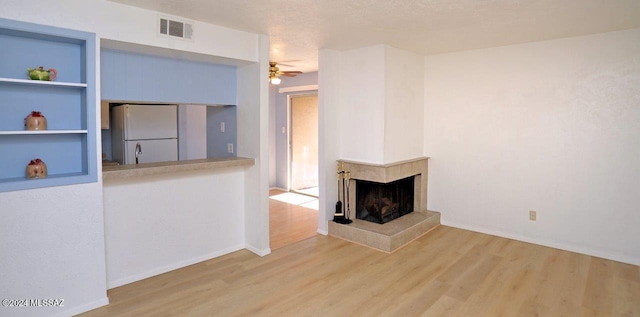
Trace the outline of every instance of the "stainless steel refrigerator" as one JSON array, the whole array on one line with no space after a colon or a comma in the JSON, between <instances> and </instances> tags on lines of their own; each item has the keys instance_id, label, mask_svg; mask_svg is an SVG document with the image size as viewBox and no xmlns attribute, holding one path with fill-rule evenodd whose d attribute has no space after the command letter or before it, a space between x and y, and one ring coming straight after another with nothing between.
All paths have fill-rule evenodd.
<instances>
[{"instance_id":1,"label":"stainless steel refrigerator","mask_svg":"<svg viewBox=\"0 0 640 317\"><path fill-rule=\"evenodd\" d=\"M178 161L178 132L177 105L138 105L126 104L117 106L111 107L111 124L112 150L113 160L123 164L150 163L155 162Z\"/></svg>"}]
</instances>

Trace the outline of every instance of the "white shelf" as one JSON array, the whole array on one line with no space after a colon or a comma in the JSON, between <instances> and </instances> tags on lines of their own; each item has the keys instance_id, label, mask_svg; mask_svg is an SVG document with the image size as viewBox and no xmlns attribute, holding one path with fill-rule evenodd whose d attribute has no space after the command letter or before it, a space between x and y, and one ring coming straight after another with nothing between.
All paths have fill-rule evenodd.
<instances>
[{"instance_id":1,"label":"white shelf","mask_svg":"<svg viewBox=\"0 0 640 317\"><path fill-rule=\"evenodd\" d=\"M40 130L34 131L18 130L16 131L0 131L0 135L37 135L58 134L87 134L89 130Z\"/></svg>"},{"instance_id":2,"label":"white shelf","mask_svg":"<svg viewBox=\"0 0 640 317\"><path fill-rule=\"evenodd\" d=\"M50 182L64 178L75 177L81 177L87 175L87 173L81 172L76 173L54 174L50 174L44 178L35 178L19 177L3 179L0 179L0 184L6 183L27 182L32 184L40 182Z\"/></svg>"},{"instance_id":3,"label":"white shelf","mask_svg":"<svg viewBox=\"0 0 640 317\"><path fill-rule=\"evenodd\" d=\"M27 85L44 86L72 87L73 88L86 88L88 84L82 83L78 83L60 82L50 81L30 80L22 79L4 78L0 77L0 83L23 84Z\"/></svg>"}]
</instances>

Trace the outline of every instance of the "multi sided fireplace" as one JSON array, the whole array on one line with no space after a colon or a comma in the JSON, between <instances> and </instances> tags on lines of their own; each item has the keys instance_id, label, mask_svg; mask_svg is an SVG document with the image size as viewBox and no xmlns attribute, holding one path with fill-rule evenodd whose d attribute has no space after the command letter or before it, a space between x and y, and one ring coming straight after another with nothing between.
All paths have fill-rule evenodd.
<instances>
[{"instance_id":1,"label":"multi sided fireplace","mask_svg":"<svg viewBox=\"0 0 640 317\"><path fill-rule=\"evenodd\" d=\"M348 185L344 187L346 191L339 192L339 201L344 202L348 214L353 218L372 222L380 224L384 224L415 211L426 211L427 165L427 157L389 164L373 164L339 160L338 165L338 173L342 175L348 175L345 180Z\"/></svg>"},{"instance_id":2,"label":"multi sided fireplace","mask_svg":"<svg viewBox=\"0 0 640 317\"><path fill-rule=\"evenodd\" d=\"M440 224L440 213L426 210L427 202L428 157L421 157L416 159L386 164L375 164L342 160L338 160L338 202L336 206L347 208L336 208L336 217L340 211L353 221L346 221L337 217L329 222L328 230L330 235L377 249L386 252L392 252L425 234Z\"/></svg>"},{"instance_id":3,"label":"multi sided fireplace","mask_svg":"<svg viewBox=\"0 0 640 317\"><path fill-rule=\"evenodd\" d=\"M360 180L356 180L356 218L381 224L391 221L414 211L414 176L406 178L388 183L382 183Z\"/></svg>"}]
</instances>

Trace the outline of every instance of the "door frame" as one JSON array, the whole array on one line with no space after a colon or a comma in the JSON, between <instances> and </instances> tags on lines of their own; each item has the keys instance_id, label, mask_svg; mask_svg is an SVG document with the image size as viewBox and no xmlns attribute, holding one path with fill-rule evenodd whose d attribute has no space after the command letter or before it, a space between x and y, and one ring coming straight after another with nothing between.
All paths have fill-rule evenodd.
<instances>
[{"instance_id":1,"label":"door frame","mask_svg":"<svg viewBox=\"0 0 640 317\"><path fill-rule=\"evenodd\" d=\"M319 97L317 88L316 90L304 91L305 92L293 93L287 94L287 190L293 192L304 194L298 192L292 188L292 168L291 168L293 156L292 145L292 105L291 101L292 97L314 96ZM319 140L318 141L318 148L319 146ZM319 114L319 108L318 110L318 116ZM319 138L319 132L317 137ZM319 163L319 156L318 161ZM318 172L319 174L319 167Z\"/></svg>"}]
</instances>

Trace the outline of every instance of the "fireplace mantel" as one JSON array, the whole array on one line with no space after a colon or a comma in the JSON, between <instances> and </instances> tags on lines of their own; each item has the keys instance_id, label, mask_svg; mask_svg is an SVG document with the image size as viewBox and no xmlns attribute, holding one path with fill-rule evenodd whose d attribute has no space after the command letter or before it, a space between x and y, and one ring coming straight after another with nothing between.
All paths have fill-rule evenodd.
<instances>
[{"instance_id":1,"label":"fireplace mantel","mask_svg":"<svg viewBox=\"0 0 640 317\"><path fill-rule=\"evenodd\" d=\"M350 170L352 178L377 182L382 183L387 183L411 176L420 174L427 175L428 163L428 156L415 159L386 164L376 164L343 160L337 161L344 163L345 170Z\"/></svg>"}]
</instances>

